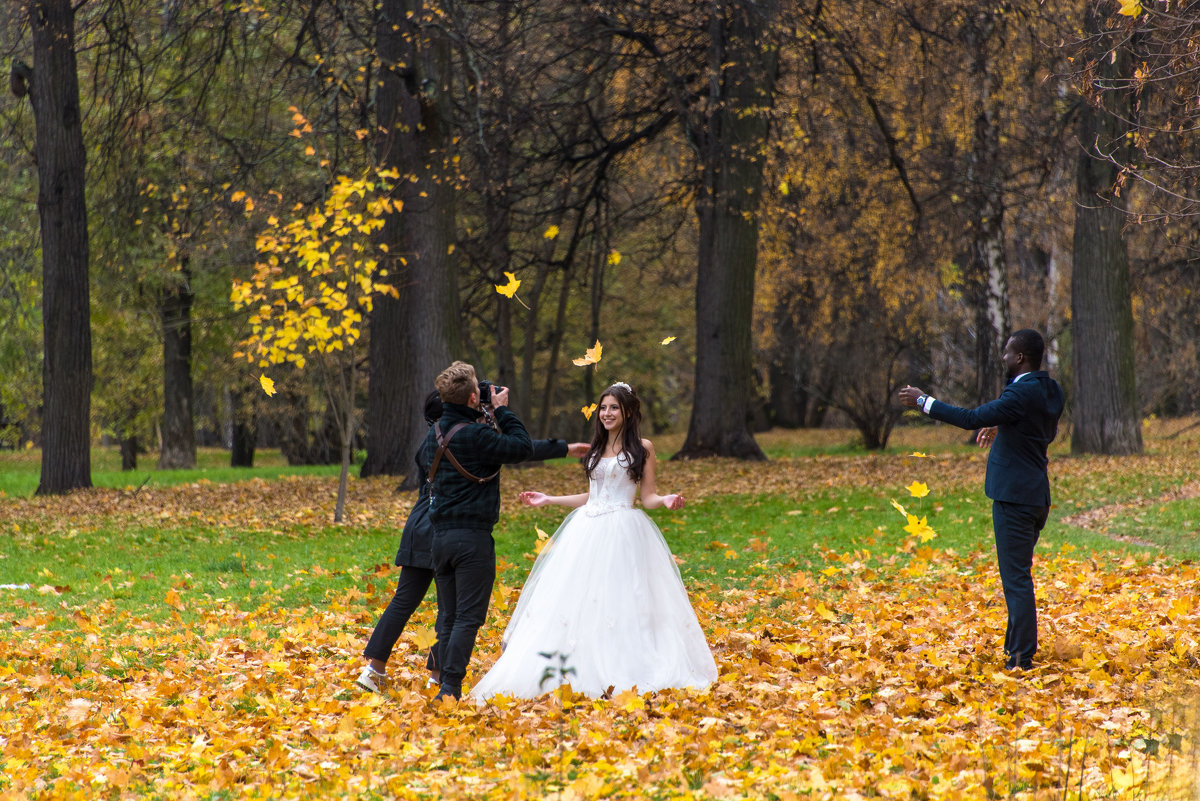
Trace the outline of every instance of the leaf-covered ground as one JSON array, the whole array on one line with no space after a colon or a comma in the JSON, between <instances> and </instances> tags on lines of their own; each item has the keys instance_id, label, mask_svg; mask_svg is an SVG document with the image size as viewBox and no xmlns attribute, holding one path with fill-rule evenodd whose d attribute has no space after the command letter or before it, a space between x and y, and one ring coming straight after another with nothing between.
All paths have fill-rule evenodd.
<instances>
[{"instance_id":1,"label":"leaf-covered ground","mask_svg":"<svg viewBox=\"0 0 1200 801\"><path fill-rule=\"evenodd\" d=\"M182 586L161 598L167 617L99 601L82 604L46 585L37 597L11 592L0 609L0 797L777 798L1195 798L1200 699L1200 569L1178 559L1061 549L1037 561L1043 645L1035 671L1014 676L999 669L1005 610L990 550L959 553L907 540L884 565L864 552L824 552L823 571L778 570L739 587L696 582L688 587L720 668L719 682L706 692L677 691L593 701L562 692L536 702L432 704L413 635L406 635L392 661L393 685L384 697L351 689L364 637L386 597L371 587L338 591L327 604L290 607L269 600L252 609ZM138 492L100 491L59 498L4 502L5 548L18 547L32 531L42 538L120 522L133 526L202 526L218 539L222 530L303 531L328 522L331 479L201 485ZM914 459L848 455L747 465L732 463L672 464L663 471L693 499L716 493L797 493L804 487L903 486L913 479ZM1195 479L1195 460L1182 451L1128 461L1062 459L1055 463L1060 501L1116 519L1112 501L1142 511ZM352 526L396 525L411 499L382 482L356 482L350 504ZM936 455L918 466L931 485L980 488L983 464L977 455ZM472 666L481 671L496 659L499 635L518 590L500 587ZM1131 468L1145 491L1143 501L1115 490ZM577 486L578 475L535 474L539 485ZM424 608L412 625L417 634L431 626L433 609Z\"/></svg>"}]
</instances>

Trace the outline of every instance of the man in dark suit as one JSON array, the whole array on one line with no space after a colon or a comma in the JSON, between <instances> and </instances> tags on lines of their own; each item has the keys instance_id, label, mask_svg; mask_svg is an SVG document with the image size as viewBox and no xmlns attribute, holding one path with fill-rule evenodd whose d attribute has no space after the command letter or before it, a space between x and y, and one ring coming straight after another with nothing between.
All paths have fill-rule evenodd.
<instances>
[{"instance_id":1,"label":"man in dark suit","mask_svg":"<svg viewBox=\"0 0 1200 801\"><path fill-rule=\"evenodd\" d=\"M970 411L932 398L918 388L907 386L898 392L903 405L916 407L932 418L970 430L978 429L977 441L981 447L992 446L987 463L984 493L993 500L993 523L999 567L1008 614L1004 645L1008 669L1030 669L1037 646L1037 622L1035 594L1031 570L1034 548L1046 521L1051 503L1047 464L1047 447L1056 436L1058 421L1064 406L1063 394L1057 382L1040 369L1045 348L1043 338L1036 330L1025 329L1015 332L1006 343L1002 357L1009 382L999 398Z\"/></svg>"}]
</instances>

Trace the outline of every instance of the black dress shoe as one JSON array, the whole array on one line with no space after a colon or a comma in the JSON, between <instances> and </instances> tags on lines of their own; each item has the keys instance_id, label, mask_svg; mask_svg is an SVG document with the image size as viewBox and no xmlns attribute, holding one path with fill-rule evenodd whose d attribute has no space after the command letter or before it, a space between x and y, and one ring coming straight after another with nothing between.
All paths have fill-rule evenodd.
<instances>
[{"instance_id":1,"label":"black dress shoe","mask_svg":"<svg viewBox=\"0 0 1200 801\"><path fill-rule=\"evenodd\" d=\"M1005 665L1005 670L1031 670L1033 666L1031 660L1025 661L1018 661L1016 657L1009 657Z\"/></svg>"},{"instance_id":2,"label":"black dress shoe","mask_svg":"<svg viewBox=\"0 0 1200 801\"><path fill-rule=\"evenodd\" d=\"M461 691L447 686L443 684L434 698L435 703L446 698L451 698L457 701L461 698Z\"/></svg>"}]
</instances>

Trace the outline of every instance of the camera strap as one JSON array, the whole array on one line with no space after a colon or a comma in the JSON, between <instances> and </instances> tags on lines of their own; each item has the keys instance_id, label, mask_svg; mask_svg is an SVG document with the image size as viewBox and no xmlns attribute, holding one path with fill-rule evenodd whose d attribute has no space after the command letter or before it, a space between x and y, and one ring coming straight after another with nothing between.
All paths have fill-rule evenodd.
<instances>
[{"instance_id":1,"label":"camera strap","mask_svg":"<svg viewBox=\"0 0 1200 801\"><path fill-rule=\"evenodd\" d=\"M480 485L488 483L498 477L500 470L485 478L474 476L462 466L448 447L450 441L455 434L471 423L465 422L460 422L454 425L443 437L440 427L440 423L434 423L434 432L439 446L436 452L429 471L428 482L431 486L443 455L445 455L460 474L469 480Z\"/></svg>"}]
</instances>

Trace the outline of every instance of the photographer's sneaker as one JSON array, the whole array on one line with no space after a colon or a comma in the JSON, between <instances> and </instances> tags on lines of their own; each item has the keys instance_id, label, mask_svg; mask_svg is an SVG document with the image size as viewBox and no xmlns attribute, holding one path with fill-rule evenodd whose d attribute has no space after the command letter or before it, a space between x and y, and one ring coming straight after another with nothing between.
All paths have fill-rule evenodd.
<instances>
[{"instance_id":1,"label":"photographer's sneaker","mask_svg":"<svg viewBox=\"0 0 1200 801\"><path fill-rule=\"evenodd\" d=\"M375 693L382 693L387 683L387 675L374 670L370 665L366 665L362 670L355 683L364 690Z\"/></svg>"}]
</instances>

